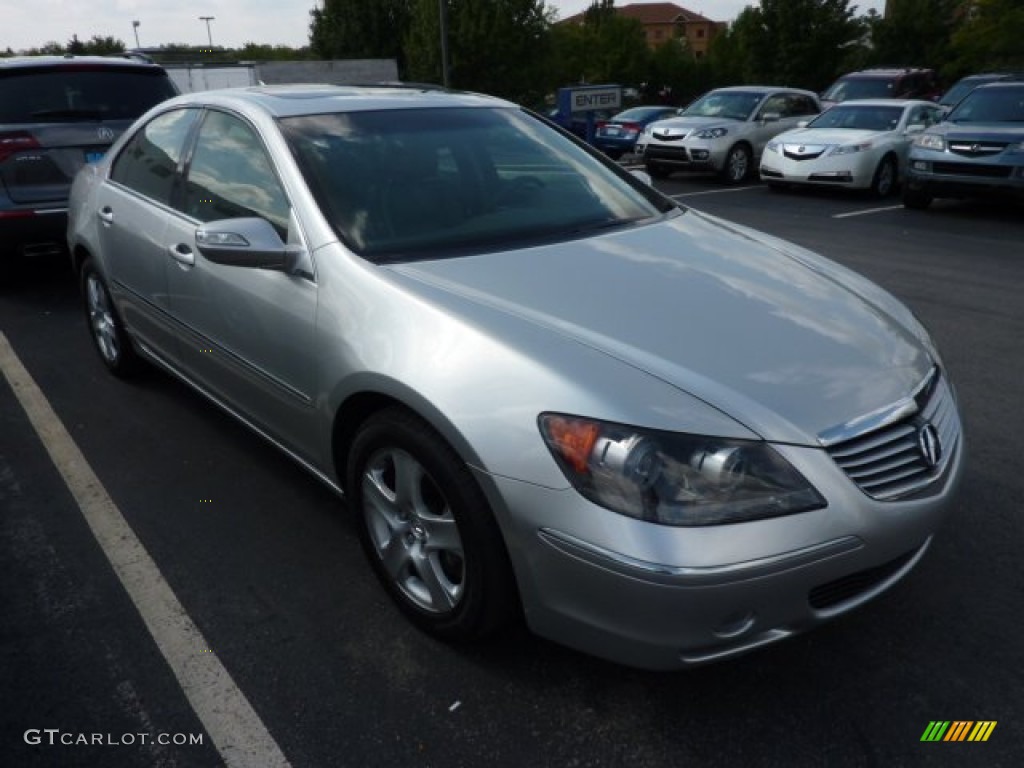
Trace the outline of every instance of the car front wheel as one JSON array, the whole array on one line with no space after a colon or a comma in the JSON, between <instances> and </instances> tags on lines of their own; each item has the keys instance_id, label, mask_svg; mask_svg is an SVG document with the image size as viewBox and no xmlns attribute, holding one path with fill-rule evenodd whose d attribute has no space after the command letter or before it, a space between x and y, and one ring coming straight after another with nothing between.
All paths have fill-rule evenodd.
<instances>
[{"instance_id":1,"label":"car front wheel","mask_svg":"<svg viewBox=\"0 0 1024 768\"><path fill-rule=\"evenodd\" d=\"M912 187L909 183L905 183L902 195L902 202L905 208L920 210L928 209L934 197L925 189Z\"/></svg>"},{"instance_id":2,"label":"car front wheel","mask_svg":"<svg viewBox=\"0 0 1024 768\"><path fill-rule=\"evenodd\" d=\"M106 368L116 376L123 377L131 373L136 367L137 359L121 320L111 299L106 283L90 257L85 261L81 270L81 286L84 308L89 330L95 346Z\"/></svg>"},{"instance_id":3,"label":"car front wheel","mask_svg":"<svg viewBox=\"0 0 1024 768\"><path fill-rule=\"evenodd\" d=\"M751 169L751 152L748 146L744 144L738 144L729 149L722 171L722 175L725 181L730 184L739 184L747 178Z\"/></svg>"},{"instance_id":4,"label":"car front wheel","mask_svg":"<svg viewBox=\"0 0 1024 768\"><path fill-rule=\"evenodd\" d=\"M877 198L884 198L891 194L895 186L897 174L895 161L890 155L882 159L877 168L873 177L870 189L870 193Z\"/></svg>"},{"instance_id":5,"label":"car front wheel","mask_svg":"<svg viewBox=\"0 0 1024 768\"><path fill-rule=\"evenodd\" d=\"M501 535L484 496L470 472L451 447L420 419L401 408L391 408L371 417L359 431L350 451L346 490L357 519L363 546L377 575L401 609L422 629L448 640L470 640L488 635L511 619L517 603L513 577Z\"/></svg>"}]
</instances>

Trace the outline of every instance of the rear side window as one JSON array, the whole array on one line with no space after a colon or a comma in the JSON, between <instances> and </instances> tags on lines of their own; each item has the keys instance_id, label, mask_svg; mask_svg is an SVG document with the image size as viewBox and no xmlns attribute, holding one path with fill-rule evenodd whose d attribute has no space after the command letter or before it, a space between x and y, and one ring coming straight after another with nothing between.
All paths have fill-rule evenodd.
<instances>
[{"instance_id":1,"label":"rear side window","mask_svg":"<svg viewBox=\"0 0 1024 768\"><path fill-rule=\"evenodd\" d=\"M186 138L196 117L196 110L182 109L158 115L134 134L114 162L110 179L163 204L171 204L177 172Z\"/></svg>"},{"instance_id":2,"label":"rear side window","mask_svg":"<svg viewBox=\"0 0 1024 768\"><path fill-rule=\"evenodd\" d=\"M175 87L163 70L81 67L68 66L58 68L11 70L0 76L0 124L16 124L89 120L127 120L137 118L151 107L175 95Z\"/></svg>"}]
</instances>

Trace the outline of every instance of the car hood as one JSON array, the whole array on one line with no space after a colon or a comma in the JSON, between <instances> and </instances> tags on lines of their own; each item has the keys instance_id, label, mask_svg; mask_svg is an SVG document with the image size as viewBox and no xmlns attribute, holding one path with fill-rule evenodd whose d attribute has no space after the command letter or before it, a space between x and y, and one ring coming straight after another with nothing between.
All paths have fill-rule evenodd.
<instances>
[{"instance_id":1,"label":"car hood","mask_svg":"<svg viewBox=\"0 0 1024 768\"><path fill-rule=\"evenodd\" d=\"M835 128L807 128L784 132L776 138L777 142L822 145L843 145L873 140L888 133L879 131Z\"/></svg>"},{"instance_id":2,"label":"car hood","mask_svg":"<svg viewBox=\"0 0 1024 768\"><path fill-rule=\"evenodd\" d=\"M690 211L670 220L595 237L522 250L391 266L394 271L440 290L453 312L467 318L467 301L500 310L609 355L662 380L718 408L768 440L816 445L819 433L895 403L910 394L934 366L926 335L904 306L878 287L821 257L779 240ZM469 322L488 316L469 310Z\"/></svg>"},{"instance_id":3,"label":"car hood","mask_svg":"<svg viewBox=\"0 0 1024 768\"><path fill-rule=\"evenodd\" d=\"M927 133L936 133L942 135L948 140L973 140L1007 142L1024 141L1024 125L1019 125L1004 123L958 123L945 121L929 128Z\"/></svg>"},{"instance_id":4,"label":"car hood","mask_svg":"<svg viewBox=\"0 0 1024 768\"><path fill-rule=\"evenodd\" d=\"M723 117L685 116L676 117L660 120L653 123L653 131L660 133L670 133L670 135L682 135L696 129L706 129L721 126L725 127L734 126L741 122L735 119Z\"/></svg>"}]
</instances>

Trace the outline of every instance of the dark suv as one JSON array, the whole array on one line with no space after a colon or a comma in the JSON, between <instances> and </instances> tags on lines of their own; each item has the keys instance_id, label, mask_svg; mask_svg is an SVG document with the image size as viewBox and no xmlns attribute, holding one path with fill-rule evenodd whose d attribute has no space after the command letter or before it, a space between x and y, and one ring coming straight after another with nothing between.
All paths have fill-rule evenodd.
<instances>
[{"instance_id":1,"label":"dark suv","mask_svg":"<svg viewBox=\"0 0 1024 768\"><path fill-rule=\"evenodd\" d=\"M939 94L938 84L934 70L921 68L901 68L899 69L870 69L846 74L834 82L822 95L821 100L822 106L826 108L840 102L855 99L871 99L882 98L935 100Z\"/></svg>"},{"instance_id":2,"label":"dark suv","mask_svg":"<svg viewBox=\"0 0 1024 768\"><path fill-rule=\"evenodd\" d=\"M67 199L71 181L83 164L98 160L122 132L150 107L178 93L163 68L145 60L108 57L41 56L0 59L0 249L7 255L28 256L59 252L65 241Z\"/></svg>"}]
</instances>

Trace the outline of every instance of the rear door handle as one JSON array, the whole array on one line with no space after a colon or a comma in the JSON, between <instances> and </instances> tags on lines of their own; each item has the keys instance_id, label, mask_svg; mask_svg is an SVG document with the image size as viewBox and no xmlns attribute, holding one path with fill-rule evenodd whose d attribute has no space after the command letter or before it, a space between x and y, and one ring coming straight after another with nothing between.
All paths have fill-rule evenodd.
<instances>
[{"instance_id":1,"label":"rear door handle","mask_svg":"<svg viewBox=\"0 0 1024 768\"><path fill-rule=\"evenodd\" d=\"M180 264L184 266L194 266L195 262L195 257L190 247L183 243L168 247L169 254Z\"/></svg>"},{"instance_id":2,"label":"rear door handle","mask_svg":"<svg viewBox=\"0 0 1024 768\"><path fill-rule=\"evenodd\" d=\"M105 206L98 211L97 214L100 220L106 224L112 224L114 219L114 214L112 208Z\"/></svg>"}]
</instances>

